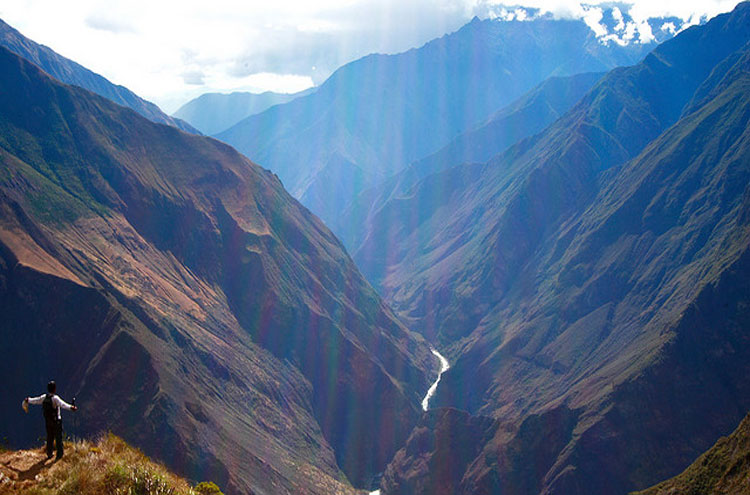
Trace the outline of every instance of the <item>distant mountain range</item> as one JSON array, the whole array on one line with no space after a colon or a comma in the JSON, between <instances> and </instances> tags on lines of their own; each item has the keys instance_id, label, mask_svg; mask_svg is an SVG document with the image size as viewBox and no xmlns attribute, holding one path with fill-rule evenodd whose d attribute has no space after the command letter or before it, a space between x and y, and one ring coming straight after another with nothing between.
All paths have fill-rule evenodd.
<instances>
[{"instance_id":1,"label":"distant mountain range","mask_svg":"<svg viewBox=\"0 0 750 495\"><path fill-rule=\"evenodd\" d=\"M312 93L316 88L312 88L301 92L292 94L268 92L258 94L247 92L234 92L229 94L213 93L206 93L190 101L179 108L172 116L185 121L206 135L213 135L225 130L242 120L252 115L258 114L272 106L290 101L294 99Z\"/></svg>"},{"instance_id":2,"label":"distant mountain range","mask_svg":"<svg viewBox=\"0 0 750 495\"><path fill-rule=\"evenodd\" d=\"M637 40L622 6L599 7L600 21L558 21L530 9L498 11L498 20L474 20L457 32L400 55L372 55L341 68L316 91L250 116L219 135L273 170L265 170L223 142L156 123L89 90L54 79L72 74L95 86L100 77L5 28L5 38L32 61L0 47L0 348L5 395L22 399L55 377L64 398L78 397L77 422L66 416L66 432L80 436L110 430L191 480L213 479L229 494L357 494L380 485L382 495L582 495L623 494L635 490L733 493L747 478L747 418L750 394L750 3L739 4L734 11L683 31L670 20L653 20ZM40 433L41 416L24 416L17 407L0 408L0 437L14 447L29 446ZM419 401L438 372L429 341L451 360L425 412ZM284 189L282 182L341 234L368 282L328 227Z\"/></svg>"},{"instance_id":3,"label":"distant mountain range","mask_svg":"<svg viewBox=\"0 0 750 495\"><path fill-rule=\"evenodd\" d=\"M601 79L573 108L543 132L519 142L485 164L458 166L423 179L403 200L398 242L381 237L369 247L407 245L394 256L382 255L382 292L409 325L440 343L453 365L443 376L431 405L461 409L463 414L435 410L420 423L385 473L383 493L602 494L642 489L678 473L721 436L729 433L750 409L750 210L750 49L750 4L742 3L734 11L687 30L659 46L638 65L614 70ZM465 431L466 450L458 450L452 442L456 431Z\"/></svg>"},{"instance_id":4,"label":"distant mountain range","mask_svg":"<svg viewBox=\"0 0 750 495\"><path fill-rule=\"evenodd\" d=\"M142 99L125 87L113 84L105 78L74 62L58 54L46 46L40 45L27 38L0 19L0 44L12 52L30 61L55 78L65 83L85 88L118 104L132 109L153 122L166 124L191 133L199 133L194 127L182 120L168 116L164 113L154 104Z\"/></svg>"},{"instance_id":5,"label":"distant mountain range","mask_svg":"<svg viewBox=\"0 0 750 495\"><path fill-rule=\"evenodd\" d=\"M365 191L352 201L331 226L353 255L359 267L373 284L379 285L390 262L380 258L384 255L392 259L398 256L398 251L409 247L412 243L400 241L407 239L410 232L420 220L420 212L432 211L449 198L433 190L428 197L420 193L421 181L429 176L461 164L482 163L521 140L543 130L571 108L602 77L603 73L586 73L567 77L551 77L515 101L492 115L488 121L458 136L440 150L413 163L408 167L380 184ZM417 206L407 200L411 197L418 197L430 203ZM463 172L473 169L467 166Z\"/></svg>"},{"instance_id":6,"label":"distant mountain range","mask_svg":"<svg viewBox=\"0 0 750 495\"><path fill-rule=\"evenodd\" d=\"M354 493L352 486L365 487L382 470L420 417L420 400L438 366L424 341L400 324L357 270L338 241L320 221L290 197L273 174L257 166L223 143L150 122L136 113L81 88L60 83L29 62L0 47L0 291L2 321L0 373L9 402L41 391L48 379L55 378L65 399L79 398L80 411L65 430L77 436L113 430L189 478L215 480L229 493ZM27 445L41 434L41 416L23 417L15 407L0 410L0 436L12 445Z\"/></svg>"},{"instance_id":7,"label":"distant mountain range","mask_svg":"<svg viewBox=\"0 0 750 495\"><path fill-rule=\"evenodd\" d=\"M656 43L631 43L623 46L615 42L603 43L583 20L558 20L542 17L529 21L474 20L456 32L430 42L420 48L396 55L370 55L340 68L314 93L247 118L217 136L278 175L289 191L329 225L335 225L340 213L358 194L400 171L412 162L435 152L461 133L470 130L550 76L564 76L587 72L598 72L638 62Z\"/></svg>"}]
</instances>

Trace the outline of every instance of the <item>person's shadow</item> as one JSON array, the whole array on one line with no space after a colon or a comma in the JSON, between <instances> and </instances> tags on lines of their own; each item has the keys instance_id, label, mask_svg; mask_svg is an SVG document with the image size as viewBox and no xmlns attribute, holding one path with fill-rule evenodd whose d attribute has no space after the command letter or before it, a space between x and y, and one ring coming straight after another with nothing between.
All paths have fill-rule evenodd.
<instances>
[{"instance_id":1,"label":"person's shadow","mask_svg":"<svg viewBox=\"0 0 750 495\"><path fill-rule=\"evenodd\" d=\"M14 467L10 465L6 465L6 468L10 469L18 474L18 481L33 480L40 473L46 468L48 468L57 461L54 461L48 464L47 465L48 458L43 458L38 461L25 470L21 470Z\"/></svg>"}]
</instances>

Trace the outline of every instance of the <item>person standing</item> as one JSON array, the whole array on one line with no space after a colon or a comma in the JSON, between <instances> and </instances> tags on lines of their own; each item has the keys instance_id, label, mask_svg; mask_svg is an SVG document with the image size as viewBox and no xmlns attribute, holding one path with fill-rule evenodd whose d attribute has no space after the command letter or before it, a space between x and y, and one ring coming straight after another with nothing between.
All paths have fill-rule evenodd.
<instances>
[{"instance_id":1,"label":"person standing","mask_svg":"<svg viewBox=\"0 0 750 495\"><path fill-rule=\"evenodd\" d=\"M53 441L56 445L56 461L63 457L62 423L61 409L66 409L74 412L77 411L77 407L67 403L56 394L56 382L50 381L47 386L47 393L33 398L28 397L24 400L27 404L38 405L42 405L46 426L46 433L47 437L46 450L48 459L52 457L53 447Z\"/></svg>"}]
</instances>

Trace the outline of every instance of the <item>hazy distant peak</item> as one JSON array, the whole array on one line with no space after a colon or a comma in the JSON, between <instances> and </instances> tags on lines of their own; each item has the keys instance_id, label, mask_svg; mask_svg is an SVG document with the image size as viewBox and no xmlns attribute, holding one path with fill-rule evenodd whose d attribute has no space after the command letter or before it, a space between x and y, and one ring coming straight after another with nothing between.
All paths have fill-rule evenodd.
<instances>
[{"instance_id":1,"label":"hazy distant peak","mask_svg":"<svg viewBox=\"0 0 750 495\"><path fill-rule=\"evenodd\" d=\"M174 116L184 120L207 135L212 135L220 132L230 127L245 118L263 111L275 105L287 102L315 91L315 87L300 92L291 94L267 91L262 93L256 93L236 91L228 94L224 93L206 93L186 103L175 112Z\"/></svg>"}]
</instances>

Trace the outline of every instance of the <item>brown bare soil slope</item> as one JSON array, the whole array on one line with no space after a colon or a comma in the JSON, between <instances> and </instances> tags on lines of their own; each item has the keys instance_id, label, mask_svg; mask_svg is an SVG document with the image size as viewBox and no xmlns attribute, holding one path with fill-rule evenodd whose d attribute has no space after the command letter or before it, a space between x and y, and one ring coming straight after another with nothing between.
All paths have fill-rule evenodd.
<instances>
[{"instance_id":1,"label":"brown bare soil slope","mask_svg":"<svg viewBox=\"0 0 750 495\"><path fill-rule=\"evenodd\" d=\"M639 65L610 72L565 116L541 134L517 144L476 171L474 180L458 181L450 199L412 234L411 253L386 271L384 292L426 335L435 336L452 362L431 404L462 409L476 416L488 416L500 422L494 435L455 478L456 494L622 494L676 475L721 436L730 432L750 408L750 184L750 50L750 4L742 3L734 11L687 30L655 50ZM420 450L411 440L395 458L404 464L387 468L384 493L417 493L444 472L425 464L421 470L402 468L437 452ZM451 169L444 177L461 176L461 169Z\"/></svg>"},{"instance_id":2,"label":"brown bare soil slope","mask_svg":"<svg viewBox=\"0 0 750 495\"><path fill-rule=\"evenodd\" d=\"M38 393L49 378L57 378L63 397L78 396L81 406L77 435L110 429L185 476L215 480L229 493L331 493L331 487L368 486L372 476L381 471L420 416L419 401L436 364L423 340L402 327L359 273L338 241L323 224L288 195L276 177L222 143L156 124L87 91L59 83L19 57L0 48L0 312L3 316L0 338L0 375L4 377L8 398ZM0 412L0 436L21 447L40 434L40 418L21 417L13 407Z\"/></svg>"}]
</instances>

